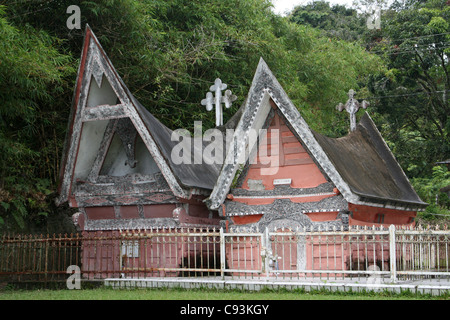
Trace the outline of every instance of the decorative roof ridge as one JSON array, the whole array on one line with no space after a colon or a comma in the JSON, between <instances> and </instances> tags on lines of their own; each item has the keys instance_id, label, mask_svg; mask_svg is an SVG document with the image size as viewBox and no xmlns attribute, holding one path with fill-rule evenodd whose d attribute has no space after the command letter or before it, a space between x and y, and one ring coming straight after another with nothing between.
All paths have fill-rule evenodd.
<instances>
[{"instance_id":1,"label":"decorative roof ridge","mask_svg":"<svg viewBox=\"0 0 450 320\"><path fill-rule=\"evenodd\" d=\"M274 189L268 190L260 190L256 191L245 189L239 188L233 189L229 192L234 196L271 196L284 195L282 196L289 195L301 195L322 193L333 192L335 186L330 182L325 182L316 187L308 188L293 188L289 186L279 185L281 186L275 186Z\"/></svg>"},{"instance_id":2,"label":"decorative roof ridge","mask_svg":"<svg viewBox=\"0 0 450 320\"><path fill-rule=\"evenodd\" d=\"M337 195L339 196L329 197L318 201L310 202L293 202L289 199L275 199L272 204L268 204L252 205L234 201L225 201L227 216L239 216L263 214L263 215L270 214L304 213L317 212L334 212L348 209L348 204L342 196L343 195Z\"/></svg>"}]
</instances>

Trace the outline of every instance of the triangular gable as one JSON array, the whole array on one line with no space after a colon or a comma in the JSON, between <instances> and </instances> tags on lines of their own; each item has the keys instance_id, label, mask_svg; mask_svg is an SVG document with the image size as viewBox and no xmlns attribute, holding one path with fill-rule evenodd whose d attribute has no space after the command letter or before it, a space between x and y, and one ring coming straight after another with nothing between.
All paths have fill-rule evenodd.
<instances>
[{"instance_id":1,"label":"triangular gable","mask_svg":"<svg viewBox=\"0 0 450 320\"><path fill-rule=\"evenodd\" d=\"M138 133L130 119L126 116L125 118L113 119L109 120L107 127L103 134L103 139L94 162L90 167L90 171L87 177L88 181L94 183L105 177L122 177L133 174L146 175L153 175L160 171L155 161L149 152L141 137Z\"/></svg>"},{"instance_id":2,"label":"triangular gable","mask_svg":"<svg viewBox=\"0 0 450 320\"><path fill-rule=\"evenodd\" d=\"M106 135L108 129L111 125L111 120L129 119L137 133L147 148L164 178L175 196L186 198L190 197L189 191L181 187L161 151L159 137L154 138L154 134L148 127L147 119L152 117L137 101L131 94L114 68L89 26L86 26L82 55L75 87L73 101L63 156L60 174L59 196L58 203L67 201L71 193L72 185L77 177L87 178L91 172L98 153L97 151ZM154 121L152 125L156 127L154 131L161 135L163 125ZM89 140L84 144L83 139Z\"/></svg>"},{"instance_id":3,"label":"triangular gable","mask_svg":"<svg viewBox=\"0 0 450 320\"><path fill-rule=\"evenodd\" d=\"M253 191L272 190L277 186L288 186L292 188L302 189L315 188L329 181L328 177L322 171L308 152L304 144L287 125L283 115L278 112L275 104L271 101L274 110L270 112L266 121L267 131L265 135L260 138L259 143L256 144L256 149L248 159L235 187Z\"/></svg>"},{"instance_id":4,"label":"triangular gable","mask_svg":"<svg viewBox=\"0 0 450 320\"><path fill-rule=\"evenodd\" d=\"M238 170L240 169L247 159L243 159L246 150L253 148L249 145L249 132L258 131L262 128L271 109L270 100L274 102L289 126L303 142L308 149L308 151L313 157L333 183L337 186L348 202L350 200L357 201L357 198L351 193L350 189L336 171L316 140L308 126L279 83L263 59L261 58L253 79L242 115L234 133L230 148L214 189L206 202L211 209L216 209L223 203Z\"/></svg>"},{"instance_id":5,"label":"triangular gable","mask_svg":"<svg viewBox=\"0 0 450 320\"><path fill-rule=\"evenodd\" d=\"M296 135L304 144L311 156L325 174L337 188L347 202L355 204L390 207L385 203L367 202L365 198L355 193L347 182L337 169L297 109L287 95L263 59L261 58L254 76L243 112L234 134L225 162L220 173L216 184L210 196L206 201L210 209L217 209L223 204L237 173L242 167L248 157L242 160L249 145L249 132L253 130L258 130L262 128L270 111L270 99L274 102L289 126Z\"/></svg>"}]
</instances>

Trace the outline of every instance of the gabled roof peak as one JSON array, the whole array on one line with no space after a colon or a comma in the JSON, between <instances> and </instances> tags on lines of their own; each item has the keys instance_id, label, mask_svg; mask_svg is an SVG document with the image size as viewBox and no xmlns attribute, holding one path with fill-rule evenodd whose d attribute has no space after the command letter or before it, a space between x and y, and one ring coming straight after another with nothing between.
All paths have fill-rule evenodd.
<instances>
[{"instance_id":1,"label":"gabled roof peak","mask_svg":"<svg viewBox=\"0 0 450 320\"><path fill-rule=\"evenodd\" d=\"M208 165L198 166L176 166L171 160L170 155L175 142L171 141L171 131L154 117L148 110L139 103L126 86L107 56L89 25L86 25L83 48L76 83L61 167L58 204L67 201L72 195L78 160L82 158L86 162L83 166L83 173L85 177L89 166L95 164L95 156L86 157L86 155L79 156L84 124L129 117L131 123L137 131L174 195L183 198L189 198L194 189L209 189L213 186L217 173L217 169ZM109 97L103 96L107 81ZM91 90L97 90L98 99L94 99ZM106 130L103 123L97 131ZM97 139L97 144L101 144L102 137ZM95 150L93 145L90 151Z\"/></svg>"},{"instance_id":2,"label":"gabled roof peak","mask_svg":"<svg viewBox=\"0 0 450 320\"><path fill-rule=\"evenodd\" d=\"M238 159L245 148L248 138L249 130L258 129L268 116L269 100L273 101L279 111L297 136L305 145L311 155L349 203L391 207L412 208L422 208L424 204L415 192L367 113L363 115L357 127L361 128L343 138L334 139L322 136L312 131L279 83L263 58L260 58L241 117L237 126L234 137L231 143L235 148L230 151L227 157ZM383 177L392 185L391 190L396 190L397 197L392 198L382 192L367 194L363 191L368 189L357 189L355 182L347 172L343 171L343 167L338 165L334 158L343 160L347 156L342 152L337 150L335 154L330 154L329 141L355 140L354 136L359 136L363 134L370 137L360 143L360 147L376 150L377 157L375 161L380 169L391 173ZM210 196L206 202L211 209L216 209L223 203L238 170L239 165L236 161L232 162L227 160L220 173L216 184ZM355 176L364 176L365 168L359 165L359 157L350 157L349 167L361 169ZM368 188L374 183L367 180ZM381 191L380 186L376 186L374 190ZM356 152L364 153L366 151L358 150Z\"/></svg>"}]
</instances>

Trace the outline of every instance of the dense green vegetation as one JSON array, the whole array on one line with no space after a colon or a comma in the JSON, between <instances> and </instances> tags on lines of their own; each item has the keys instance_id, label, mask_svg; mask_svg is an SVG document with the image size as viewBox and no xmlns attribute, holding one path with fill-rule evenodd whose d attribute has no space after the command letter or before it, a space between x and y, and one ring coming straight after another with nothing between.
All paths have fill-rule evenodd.
<instances>
[{"instance_id":1,"label":"dense green vegetation","mask_svg":"<svg viewBox=\"0 0 450 320\"><path fill-rule=\"evenodd\" d=\"M449 176L443 167L433 170L435 162L450 158L449 129L450 125L447 93L450 84L448 71L449 9L444 0L423 1L417 0L397 1L381 14L382 30L369 30L365 24L367 13L319 1L296 8L287 18L272 14L270 0L193 1L189 0L105 0L98 1L44 0L0 0L0 154L0 228L28 230L39 227L46 228L48 220L58 212L53 203L58 181L59 165L80 55L85 23L90 25L125 83L142 104L170 128L184 127L192 130L194 120L202 120L205 129L213 126L214 116L199 104L215 77L220 77L238 97L232 110L227 110L224 121L228 119L244 100L260 57L264 58L288 94L312 128L330 136L341 136L347 132L348 123L347 114L334 111L336 104L347 101L347 91L352 88L371 103L370 112L394 153L424 199L433 204L430 212L448 213L448 202L442 194L436 199L437 185L448 184ZM66 27L67 7L74 4L80 7L82 28L70 30Z\"/></svg>"}]
</instances>

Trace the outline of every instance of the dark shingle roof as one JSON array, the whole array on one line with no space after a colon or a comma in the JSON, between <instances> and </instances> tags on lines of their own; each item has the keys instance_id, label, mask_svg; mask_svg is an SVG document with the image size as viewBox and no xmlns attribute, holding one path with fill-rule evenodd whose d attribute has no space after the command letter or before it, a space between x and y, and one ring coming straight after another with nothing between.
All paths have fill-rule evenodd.
<instances>
[{"instance_id":1,"label":"dark shingle roof","mask_svg":"<svg viewBox=\"0 0 450 320\"><path fill-rule=\"evenodd\" d=\"M155 141L158 146L161 153L172 170L179 183L186 187L209 189L211 190L215 185L221 165L211 164L206 163L203 158L201 164L194 164L194 152L203 152L205 146L203 141L198 145L202 145L202 150L194 150L196 145L193 137L186 137L192 141L190 141L191 151L191 162L186 164L187 163L175 164L171 155L173 148L180 142L171 140L173 131L165 126L157 119L144 107L135 99L133 97L133 103L148 131ZM194 138L198 140L202 138Z\"/></svg>"},{"instance_id":2,"label":"dark shingle roof","mask_svg":"<svg viewBox=\"0 0 450 320\"><path fill-rule=\"evenodd\" d=\"M356 130L346 136L339 138L330 138L315 132L314 135L336 169L355 194L368 201L383 203L397 203L415 206L426 206L427 204L422 201L414 190L406 176L389 149L378 131L375 125L366 112L358 124Z\"/></svg>"}]
</instances>

